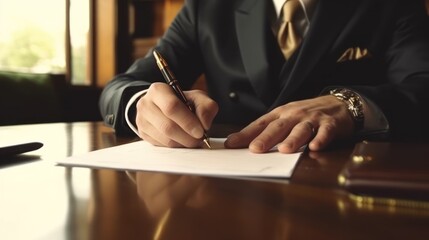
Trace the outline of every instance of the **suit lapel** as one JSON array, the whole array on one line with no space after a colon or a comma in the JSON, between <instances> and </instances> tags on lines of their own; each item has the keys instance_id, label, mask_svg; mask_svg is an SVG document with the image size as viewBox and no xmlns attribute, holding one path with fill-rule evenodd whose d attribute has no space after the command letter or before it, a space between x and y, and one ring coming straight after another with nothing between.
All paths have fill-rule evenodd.
<instances>
[{"instance_id":1,"label":"suit lapel","mask_svg":"<svg viewBox=\"0 0 429 240\"><path fill-rule=\"evenodd\" d=\"M250 0L243 0L235 12L235 20L237 36L241 55L245 70L253 88L260 99L268 106L273 102L273 93L270 91L271 87L268 83L269 73L269 62L266 44L267 23L268 19L266 15L266 1Z\"/></svg>"},{"instance_id":2,"label":"suit lapel","mask_svg":"<svg viewBox=\"0 0 429 240\"><path fill-rule=\"evenodd\" d=\"M304 81L308 78L309 74L313 72L315 68L318 64L325 64L320 61L334 44L337 38L348 21L357 1L331 0L319 0L309 31L298 53L297 51L296 62L290 71L287 71L288 67L284 66L280 75L280 79L284 79L285 83L278 98L276 100L272 106L272 108L285 103L291 100L290 97Z\"/></svg>"}]
</instances>

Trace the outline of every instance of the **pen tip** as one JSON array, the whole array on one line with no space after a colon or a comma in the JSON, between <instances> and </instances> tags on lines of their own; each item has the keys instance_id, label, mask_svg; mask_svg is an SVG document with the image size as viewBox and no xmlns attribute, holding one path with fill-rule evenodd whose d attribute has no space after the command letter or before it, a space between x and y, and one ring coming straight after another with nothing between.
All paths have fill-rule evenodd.
<instances>
[{"instance_id":1,"label":"pen tip","mask_svg":"<svg viewBox=\"0 0 429 240\"><path fill-rule=\"evenodd\" d=\"M212 148L208 138L204 138L203 141L210 150Z\"/></svg>"}]
</instances>

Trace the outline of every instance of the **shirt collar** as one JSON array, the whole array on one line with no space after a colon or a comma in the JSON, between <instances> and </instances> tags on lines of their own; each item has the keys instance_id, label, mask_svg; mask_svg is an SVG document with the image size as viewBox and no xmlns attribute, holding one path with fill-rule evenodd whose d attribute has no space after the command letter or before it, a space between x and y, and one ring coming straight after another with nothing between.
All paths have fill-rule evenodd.
<instances>
[{"instance_id":1,"label":"shirt collar","mask_svg":"<svg viewBox=\"0 0 429 240\"><path fill-rule=\"evenodd\" d=\"M314 9L318 0L299 0L304 7L304 10L308 19L311 20L314 13ZM287 0L273 0L274 5L277 16L278 17L279 17L283 6L286 1L289 1Z\"/></svg>"}]
</instances>

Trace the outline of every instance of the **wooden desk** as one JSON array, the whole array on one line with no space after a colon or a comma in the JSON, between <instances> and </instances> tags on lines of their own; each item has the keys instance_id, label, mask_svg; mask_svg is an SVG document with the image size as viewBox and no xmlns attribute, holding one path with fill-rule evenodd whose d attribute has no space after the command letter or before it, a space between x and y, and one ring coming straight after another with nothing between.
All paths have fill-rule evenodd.
<instances>
[{"instance_id":1,"label":"wooden desk","mask_svg":"<svg viewBox=\"0 0 429 240\"><path fill-rule=\"evenodd\" d=\"M45 144L43 148L16 158L0 165L0 239L80 239L221 239L429 239L429 210L380 206L368 206L356 204L337 185L337 175L351 152L351 147L317 153L306 154L299 164L290 182L268 182L143 172L133 173L109 170L93 170L82 168L68 168L55 166L55 160L71 155L125 143L133 139L118 137L101 123L65 123L0 127L0 136L20 139L37 139Z\"/></svg>"}]
</instances>

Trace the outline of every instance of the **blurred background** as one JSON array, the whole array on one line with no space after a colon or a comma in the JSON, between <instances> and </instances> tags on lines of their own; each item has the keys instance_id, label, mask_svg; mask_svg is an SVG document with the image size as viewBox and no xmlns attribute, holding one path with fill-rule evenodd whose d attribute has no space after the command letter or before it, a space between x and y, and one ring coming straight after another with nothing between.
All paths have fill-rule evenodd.
<instances>
[{"instance_id":1,"label":"blurred background","mask_svg":"<svg viewBox=\"0 0 429 240\"><path fill-rule=\"evenodd\" d=\"M96 121L101 120L98 109L98 99L102 88L113 76L126 70L135 59L145 55L163 33L183 4L184 0L12 0L0 0L0 125L49 122ZM203 76L195 87L204 88ZM429 13L429 0L425 0L427 8Z\"/></svg>"},{"instance_id":2,"label":"blurred background","mask_svg":"<svg viewBox=\"0 0 429 240\"><path fill-rule=\"evenodd\" d=\"M0 110L0 125L7 125L50 122L95 121L101 120L98 109L98 100L102 87L115 75L125 71L136 58L143 56L153 46L182 6L184 0L41 0L37 1L27 0L0 0Z\"/></svg>"}]
</instances>

